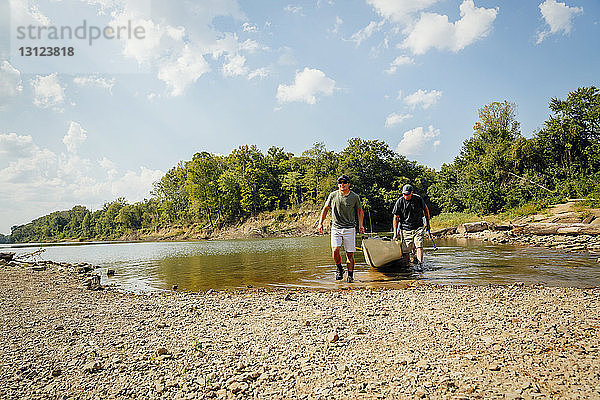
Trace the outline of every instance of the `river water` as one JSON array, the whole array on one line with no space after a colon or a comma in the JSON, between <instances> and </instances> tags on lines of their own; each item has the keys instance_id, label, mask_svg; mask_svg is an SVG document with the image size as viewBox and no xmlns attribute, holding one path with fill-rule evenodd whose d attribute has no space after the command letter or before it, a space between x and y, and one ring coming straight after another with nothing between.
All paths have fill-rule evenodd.
<instances>
[{"instance_id":1,"label":"river water","mask_svg":"<svg viewBox=\"0 0 600 400\"><path fill-rule=\"evenodd\" d=\"M176 284L180 290L197 291L252 287L299 287L332 289L350 286L346 283L335 281L328 236L313 237L183 242L100 243L43 245L44 251L38 259L75 263L84 262L97 266L104 285L114 285L125 291L141 292L170 289ZM356 252L355 282L352 287L403 287L413 280L444 284L465 285L509 284L519 282L530 284L540 283L549 286L600 287L600 265L597 261L598 256L585 253L566 253L551 249L494 244L475 240L457 239L436 239L438 250L426 246L424 272L415 272L408 268L383 273L368 266L361 252ZM41 245L11 246L2 245L0 250L26 254L38 249ZM116 273L113 277L106 277L106 268L114 269Z\"/></svg>"}]
</instances>

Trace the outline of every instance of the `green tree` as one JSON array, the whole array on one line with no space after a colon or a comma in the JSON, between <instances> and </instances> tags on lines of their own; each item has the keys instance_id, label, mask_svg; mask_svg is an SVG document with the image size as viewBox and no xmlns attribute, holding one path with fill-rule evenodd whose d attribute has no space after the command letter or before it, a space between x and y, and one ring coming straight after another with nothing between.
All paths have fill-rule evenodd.
<instances>
[{"instance_id":1,"label":"green tree","mask_svg":"<svg viewBox=\"0 0 600 400\"><path fill-rule=\"evenodd\" d=\"M594 86L585 88L580 88L570 93L565 101L553 97L550 102L550 109L553 113L542 129L532 139L534 150L529 156L527 166L543 179L544 183L552 188L557 188L566 196L584 195L591 190L589 185L581 184L588 181L590 177L597 182L600 169L600 91Z\"/></svg>"},{"instance_id":2,"label":"green tree","mask_svg":"<svg viewBox=\"0 0 600 400\"><path fill-rule=\"evenodd\" d=\"M515 120L516 112L516 106L512 103L506 101L490 103L479 110L479 120L475 123L473 136L464 142L459 154L455 159L453 165L443 166L434 183L428 193L434 202L440 205L446 211L461 211L465 210L484 214L496 212L507 206L507 194L514 189L515 180L512 174L521 173L515 168L520 164L515 157L521 144L521 135L519 129L519 123ZM524 203L528 198L520 198Z\"/></svg>"},{"instance_id":3,"label":"green tree","mask_svg":"<svg viewBox=\"0 0 600 400\"><path fill-rule=\"evenodd\" d=\"M213 226L213 212L222 217L222 207L221 196L219 190L219 178L223 171L225 166L221 158L207 152L204 152L195 154L190 162L186 163L186 168L187 174L185 183L185 187L192 205L202 215L206 216L211 226Z\"/></svg>"}]
</instances>

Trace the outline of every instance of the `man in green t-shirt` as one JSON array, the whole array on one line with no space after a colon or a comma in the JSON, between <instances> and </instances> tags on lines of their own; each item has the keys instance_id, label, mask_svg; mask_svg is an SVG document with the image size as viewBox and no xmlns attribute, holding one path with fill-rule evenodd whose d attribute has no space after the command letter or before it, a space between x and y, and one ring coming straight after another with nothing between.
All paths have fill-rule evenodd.
<instances>
[{"instance_id":1,"label":"man in green t-shirt","mask_svg":"<svg viewBox=\"0 0 600 400\"><path fill-rule=\"evenodd\" d=\"M363 224L364 215L360 199L357 194L350 190L350 181L349 177L345 175L341 175L338 179L338 184L339 190L331 192L322 210L319 222L319 232L323 233L324 229L323 224L329 210L332 209L331 244L333 258L337 268L336 273L336 280L342 280L344 272L341 262L340 248L343 244L347 259L347 264L348 272L347 281L351 283L353 279L355 244L356 220L358 217L358 228L361 233L365 232Z\"/></svg>"}]
</instances>

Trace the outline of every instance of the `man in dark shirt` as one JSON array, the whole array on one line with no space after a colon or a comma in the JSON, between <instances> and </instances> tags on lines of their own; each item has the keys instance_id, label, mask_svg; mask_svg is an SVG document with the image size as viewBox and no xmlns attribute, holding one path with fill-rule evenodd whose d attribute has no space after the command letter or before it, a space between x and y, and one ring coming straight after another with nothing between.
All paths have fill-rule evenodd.
<instances>
[{"instance_id":1,"label":"man in dark shirt","mask_svg":"<svg viewBox=\"0 0 600 400\"><path fill-rule=\"evenodd\" d=\"M393 222L394 240L401 240L401 245L404 259L407 264L409 261L409 253L413 245L416 250L416 254L419 268L422 268L423 256L424 230L423 217L426 219L426 230L430 231L430 218L429 211L424 201L419 195L415 194L412 185L407 184L403 186L402 195L396 202L393 209Z\"/></svg>"}]
</instances>

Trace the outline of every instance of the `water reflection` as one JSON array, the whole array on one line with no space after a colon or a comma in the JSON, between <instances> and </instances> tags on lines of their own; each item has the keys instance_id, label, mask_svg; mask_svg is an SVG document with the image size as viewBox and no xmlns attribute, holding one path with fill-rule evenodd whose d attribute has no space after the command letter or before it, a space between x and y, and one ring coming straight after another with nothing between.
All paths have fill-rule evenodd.
<instances>
[{"instance_id":1,"label":"water reflection","mask_svg":"<svg viewBox=\"0 0 600 400\"><path fill-rule=\"evenodd\" d=\"M114 284L126 290L142 291L168 289L175 285L184 290L198 291L212 289L278 286L334 289L345 287L404 287L414 280L421 280L444 284L508 284L517 282L540 283L547 285L588 287L600 285L600 266L590 254L570 254L548 249L494 244L471 240L437 240L438 251L426 247L424 268L421 273L402 266L384 271L378 271L366 265L361 252L356 253L355 284L335 281L328 236L317 237L192 242L114 243L99 243L92 245L72 245L44 246L43 259L68 262L86 262L99 266L104 284ZM34 251L38 246L20 247L10 249L20 254ZM116 276L107 278L104 272L108 267L116 270Z\"/></svg>"}]
</instances>

